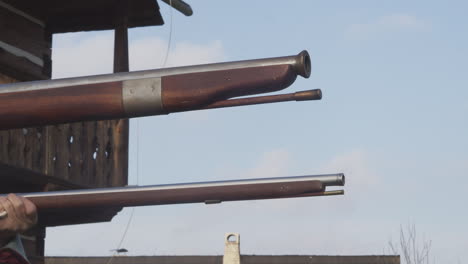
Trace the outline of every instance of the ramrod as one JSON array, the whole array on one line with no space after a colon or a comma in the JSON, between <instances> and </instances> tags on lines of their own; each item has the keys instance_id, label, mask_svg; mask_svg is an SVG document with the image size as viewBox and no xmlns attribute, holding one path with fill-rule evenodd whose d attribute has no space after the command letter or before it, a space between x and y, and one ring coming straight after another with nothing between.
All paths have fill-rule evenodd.
<instances>
[{"instance_id":1,"label":"ramrod","mask_svg":"<svg viewBox=\"0 0 468 264\"><path fill-rule=\"evenodd\" d=\"M303 91L292 94L233 99L230 98L281 90L292 84L298 75L309 78L311 70L310 56L304 51L294 56L210 64L170 68L133 72L30 82L0 85L0 129L7 129L83 121L113 119L164 114L175 112L273 102L297 100L314 100L322 98L320 90Z\"/></svg>"}]
</instances>

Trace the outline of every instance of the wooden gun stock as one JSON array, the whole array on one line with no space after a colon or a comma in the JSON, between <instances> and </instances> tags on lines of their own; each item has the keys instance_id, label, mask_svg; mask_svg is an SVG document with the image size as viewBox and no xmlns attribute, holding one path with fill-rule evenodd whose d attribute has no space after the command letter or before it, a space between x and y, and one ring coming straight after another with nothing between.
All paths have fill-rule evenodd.
<instances>
[{"instance_id":1,"label":"wooden gun stock","mask_svg":"<svg viewBox=\"0 0 468 264\"><path fill-rule=\"evenodd\" d=\"M310 56L304 51L294 56L190 66L144 71L62 79L0 85L0 129L8 129L84 121L113 119L164 114L208 108L235 106L236 104L227 99L238 97L281 90L291 85L298 75L309 78L311 70Z\"/></svg>"}]
</instances>

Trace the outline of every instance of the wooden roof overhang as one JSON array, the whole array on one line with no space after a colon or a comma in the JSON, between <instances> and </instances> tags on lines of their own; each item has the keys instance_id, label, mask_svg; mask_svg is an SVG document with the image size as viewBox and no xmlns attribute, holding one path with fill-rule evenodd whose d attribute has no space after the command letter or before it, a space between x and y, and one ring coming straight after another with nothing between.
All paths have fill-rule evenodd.
<instances>
[{"instance_id":1,"label":"wooden roof overhang","mask_svg":"<svg viewBox=\"0 0 468 264\"><path fill-rule=\"evenodd\" d=\"M127 16L128 20L127 24L129 28L137 27L163 25L164 22L159 10L159 6L156 0L57 0L42 0L38 1L22 0L3 0L1 1L23 12L34 20L39 23L43 23L49 33L59 33L98 30L106 30L115 29L116 21L118 22L123 13Z\"/></svg>"}]
</instances>

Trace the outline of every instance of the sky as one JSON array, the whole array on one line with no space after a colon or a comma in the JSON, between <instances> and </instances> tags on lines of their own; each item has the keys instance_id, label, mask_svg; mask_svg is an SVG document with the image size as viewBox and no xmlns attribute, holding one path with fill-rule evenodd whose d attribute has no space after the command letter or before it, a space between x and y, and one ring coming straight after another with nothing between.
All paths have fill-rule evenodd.
<instances>
[{"instance_id":1,"label":"sky","mask_svg":"<svg viewBox=\"0 0 468 264\"><path fill-rule=\"evenodd\" d=\"M322 101L274 104L184 113L131 119L129 183L143 185L344 172L347 178L344 196L225 203L207 206L202 204L143 207L135 208L127 233L125 229L133 209L124 209L112 222L52 228L47 229L46 255L111 255L120 244L129 251L127 255L197 255L224 254L224 233L237 232L241 237L241 254L371 255L389 253L388 241L398 241L400 229L414 224L421 243L431 241L431 256L434 263L464 263L468 261L468 214L466 208L468 181L468 93L467 84L468 38L466 32L468 3L461 1L266 1L187 1L194 10L194 16L186 17L161 3L161 11L166 23L163 27L148 27L130 30L130 67L132 71L155 68L292 55L308 49L312 60L312 74L309 79L299 78L286 92L322 88ZM113 31L54 35L53 41L53 78L59 78L112 72ZM169 47L167 62L163 64Z\"/></svg>"}]
</instances>

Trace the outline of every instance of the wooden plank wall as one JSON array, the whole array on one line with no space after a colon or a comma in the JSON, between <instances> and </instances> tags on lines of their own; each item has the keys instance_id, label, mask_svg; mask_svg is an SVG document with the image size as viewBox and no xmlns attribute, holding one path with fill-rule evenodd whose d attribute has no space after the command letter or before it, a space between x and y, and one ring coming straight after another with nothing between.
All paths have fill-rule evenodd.
<instances>
[{"instance_id":1,"label":"wooden plank wall","mask_svg":"<svg viewBox=\"0 0 468 264\"><path fill-rule=\"evenodd\" d=\"M46 175L65 180L67 184L50 184L37 186L43 190L67 189L71 186L93 187L123 186L127 184L128 156L128 126L122 124L129 121L123 120L119 121L89 122L4 131L0 131L0 163L10 165L19 169L26 169L36 173L24 173L33 177L40 177ZM47 33L46 29L20 16L0 7L0 41L23 50L44 60L44 66L40 67L24 57L19 57L0 48L0 85L13 82L46 79L51 78L51 34ZM59 213L43 224L57 225L109 221L122 208L110 208L106 210L98 210L77 214ZM23 240L28 255L34 264L44 264L45 227L39 227L25 236ZM18 191L23 187L13 180L16 176L2 174L2 189ZM25 190L30 190L31 183L43 182L32 178L29 184L24 184ZM4 186L9 183L15 186Z\"/></svg>"},{"instance_id":2,"label":"wooden plank wall","mask_svg":"<svg viewBox=\"0 0 468 264\"><path fill-rule=\"evenodd\" d=\"M128 144L125 140L128 134L128 129L122 129L119 122L127 122L124 120L117 121L86 122L51 126L0 131L0 162L20 168L24 168L39 173L65 180L73 185L92 188L115 186L123 186L127 184L127 158ZM16 81L12 78L0 73L0 84ZM48 186L49 190L60 188L60 186Z\"/></svg>"},{"instance_id":3,"label":"wooden plank wall","mask_svg":"<svg viewBox=\"0 0 468 264\"><path fill-rule=\"evenodd\" d=\"M122 134L127 134L129 130L125 131L116 129L123 120L121 121L85 122L47 127L46 138L47 144L45 156L45 174L67 180L72 183L93 188L98 187L119 186L123 186L127 184L127 142L122 142L123 137Z\"/></svg>"},{"instance_id":4,"label":"wooden plank wall","mask_svg":"<svg viewBox=\"0 0 468 264\"><path fill-rule=\"evenodd\" d=\"M40 127L41 128L23 129L17 129L5 131L0 131L0 162L2 162L17 167L29 169L41 173L45 171L45 138L42 136L46 134L46 128ZM1 73L0 74L0 84L16 82L18 81Z\"/></svg>"}]
</instances>

